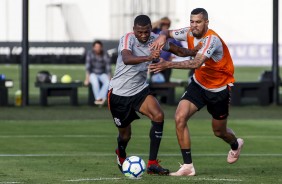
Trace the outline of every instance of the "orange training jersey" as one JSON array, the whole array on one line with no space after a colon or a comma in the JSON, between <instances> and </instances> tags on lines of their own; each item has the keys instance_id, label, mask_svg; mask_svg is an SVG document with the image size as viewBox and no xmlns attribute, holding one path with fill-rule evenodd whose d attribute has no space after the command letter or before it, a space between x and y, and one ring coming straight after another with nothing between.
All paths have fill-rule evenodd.
<instances>
[{"instance_id":1,"label":"orange training jersey","mask_svg":"<svg viewBox=\"0 0 282 184\"><path fill-rule=\"evenodd\" d=\"M209 58L201 67L195 70L195 74L194 76L197 82L201 84L204 87L208 89L214 89L223 87L231 83L234 83L235 80L233 76L234 72L234 68L232 59L228 49L224 41L220 38L218 34L213 31L214 30L209 29L205 35L199 40L193 36L190 30L187 31L186 37L188 44L188 48L192 49L200 41L203 43L203 47L197 53L203 54Z\"/></svg>"}]
</instances>

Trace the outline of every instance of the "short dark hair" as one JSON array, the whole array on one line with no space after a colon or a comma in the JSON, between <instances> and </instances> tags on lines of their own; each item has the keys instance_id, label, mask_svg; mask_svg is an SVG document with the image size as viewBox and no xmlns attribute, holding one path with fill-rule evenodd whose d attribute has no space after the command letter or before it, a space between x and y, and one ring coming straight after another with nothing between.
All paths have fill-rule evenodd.
<instances>
[{"instance_id":1,"label":"short dark hair","mask_svg":"<svg viewBox=\"0 0 282 184\"><path fill-rule=\"evenodd\" d=\"M208 15L207 11L203 8L197 8L191 11L191 15L194 15L203 14L204 19L208 20Z\"/></svg>"},{"instance_id":2,"label":"short dark hair","mask_svg":"<svg viewBox=\"0 0 282 184\"><path fill-rule=\"evenodd\" d=\"M101 45L103 48L103 45L101 41L99 40L95 40L94 42L93 40L92 47L96 45L97 44Z\"/></svg>"},{"instance_id":3,"label":"short dark hair","mask_svg":"<svg viewBox=\"0 0 282 184\"><path fill-rule=\"evenodd\" d=\"M150 24L151 26L151 21L149 17L146 15L139 15L135 18L134 22L134 26L138 25L137 24L141 26L146 26Z\"/></svg>"}]
</instances>

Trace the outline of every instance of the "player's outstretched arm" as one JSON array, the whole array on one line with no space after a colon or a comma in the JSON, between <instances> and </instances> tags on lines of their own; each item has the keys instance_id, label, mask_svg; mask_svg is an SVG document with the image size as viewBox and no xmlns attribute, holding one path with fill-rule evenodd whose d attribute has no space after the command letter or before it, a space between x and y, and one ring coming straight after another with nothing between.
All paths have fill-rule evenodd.
<instances>
[{"instance_id":1,"label":"player's outstretched arm","mask_svg":"<svg viewBox=\"0 0 282 184\"><path fill-rule=\"evenodd\" d=\"M198 51L202 46L202 44L198 44L194 49L189 49L181 47L178 46L173 43L169 42L170 43L165 43L170 45L165 49L170 52L171 52L176 55L181 57L194 56L196 55ZM165 45L164 47L166 47Z\"/></svg>"},{"instance_id":2,"label":"player's outstretched arm","mask_svg":"<svg viewBox=\"0 0 282 184\"><path fill-rule=\"evenodd\" d=\"M167 38L173 37L172 36L172 34L170 30L163 30L165 31L161 31L160 34L156 40L151 44L150 48L153 50L161 50L164 46L166 42Z\"/></svg>"},{"instance_id":3,"label":"player's outstretched arm","mask_svg":"<svg viewBox=\"0 0 282 184\"><path fill-rule=\"evenodd\" d=\"M187 60L180 62L169 62L162 60L163 61L155 64L151 64L149 67L150 71L156 73L160 72L161 71L169 68L178 69L194 69L199 68L207 59L208 61L208 57L202 54L198 53L193 60Z\"/></svg>"},{"instance_id":4,"label":"player's outstretched arm","mask_svg":"<svg viewBox=\"0 0 282 184\"><path fill-rule=\"evenodd\" d=\"M137 56L133 55L131 51L129 50L124 49L123 51L122 49L122 58L125 65L133 65L138 64L143 62L152 61L154 59L155 59L159 58L160 54L160 51L158 50L153 50L149 56Z\"/></svg>"}]
</instances>

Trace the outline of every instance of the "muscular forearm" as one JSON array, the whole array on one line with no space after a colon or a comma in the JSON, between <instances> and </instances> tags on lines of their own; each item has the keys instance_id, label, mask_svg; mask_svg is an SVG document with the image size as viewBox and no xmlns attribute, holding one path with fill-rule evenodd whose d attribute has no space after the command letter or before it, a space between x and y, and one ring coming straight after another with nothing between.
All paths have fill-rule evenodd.
<instances>
[{"instance_id":1,"label":"muscular forearm","mask_svg":"<svg viewBox=\"0 0 282 184\"><path fill-rule=\"evenodd\" d=\"M123 61L125 65L133 65L149 61L153 60L148 56L140 56L128 55L130 56L125 56L123 57Z\"/></svg>"},{"instance_id":2,"label":"muscular forearm","mask_svg":"<svg viewBox=\"0 0 282 184\"><path fill-rule=\"evenodd\" d=\"M182 47L180 47L170 42L169 45L169 50L167 51L171 52L176 55L181 57L194 56L198 53L197 52L196 50L187 49Z\"/></svg>"},{"instance_id":3,"label":"muscular forearm","mask_svg":"<svg viewBox=\"0 0 282 184\"><path fill-rule=\"evenodd\" d=\"M167 68L182 69L194 69L198 68L203 64L205 60L204 60L199 57L195 57L195 59L191 60L187 60L180 62L168 62L168 64Z\"/></svg>"},{"instance_id":4,"label":"muscular forearm","mask_svg":"<svg viewBox=\"0 0 282 184\"><path fill-rule=\"evenodd\" d=\"M177 62L171 62L168 64L168 68L179 69L195 69L199 67L200 66L196 63L192 61L194 60L185 60L187 61Z\"/></svg>"}]
</instances>

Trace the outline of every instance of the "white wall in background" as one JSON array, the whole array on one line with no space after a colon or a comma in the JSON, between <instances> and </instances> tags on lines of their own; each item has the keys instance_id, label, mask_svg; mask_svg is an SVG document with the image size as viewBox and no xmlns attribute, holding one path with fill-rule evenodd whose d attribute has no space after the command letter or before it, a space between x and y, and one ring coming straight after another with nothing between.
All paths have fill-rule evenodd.
<instances>
[{"instance_id":1,"label":"white wall in background","mask_svg":"<svg viewBox=\"0 0 282 184\"><path fill-rule=\"evenodd\" d=\"M173 21L172 28L177 28L189 25L189 17L191 10L197 7L204 7L208 11L210 19L210 27L216 30L226 41L232 43L267 43L271 42L272 36L272 1L268 0L215 0L211 1L203 0L170 0L176 3L175 17ZM80 35L82 41L95 38L106 39L112 39L110 32L111 25L110 24L110 4L111 0L105 0L101 1L95 0L30 0L30 23L29 27L30 35L30 40L45 41L48 35L47 30L48 21L52 20L57 34L56 38L64 40L68 39L65 33L65 27L60 10L54 13L56 16L52 18L46 18L47 4L61 4L76 5L78 12L72 12L72 9L68 13L68 21L73 29L78 22L76 19L72 25L70 20L78 17L81 21L81 24L77 26L84 25L77 34ZM0 0L0 41L10 40L11 41L19 41L21 38L22 4L22 0ZM282 23L282 17L280 12L280 26ZM76 40L79 40L79 36L77 36ZM159 15L161 17L168 15ZM282 29L280 29L281 35L282 35ZM282 36L280 36L280 40L282 40ZM116 35L114 39L118 38Z\"/></svg>"},{"instance_id":2,"label":"white wall in background","mask_svg":"<svg viewBox=\"0 0 282 184\"><path fill-rule=\"evenodd\" d=\"M173 20L171 28L181 28L189 25L190 13L192 9L199 7L205 8L209 14L210 25L209 27L213 29L230 45L230 49L236 65L270 65L271 61L272 24L272 0L176 0L172 0L168 3L174 3L175 10L173 15L159 15L159 17L168 16ZM119 3L122 0L29 0L29 6L30 10L29 19L29 37L30 41L91 41L95 39L118 39L122 35L117 34L113 34L113 30L120 28L113 26L121 24L112 24L111 2ZM0 41L20 41L22 36L22 0L0 0ZM279 19L280 29L280 35L279 40L282 41L282 3L279 3L280 11ZM54 5L56 4L62 4L62 8L47 8L48 5ZM155 0L150 0L163 3L167 1ZM133 22L134 17L130 18L125 19ZM156 16L154 16L152 21L156 21Z\"/></svg>"}]
</instances>

